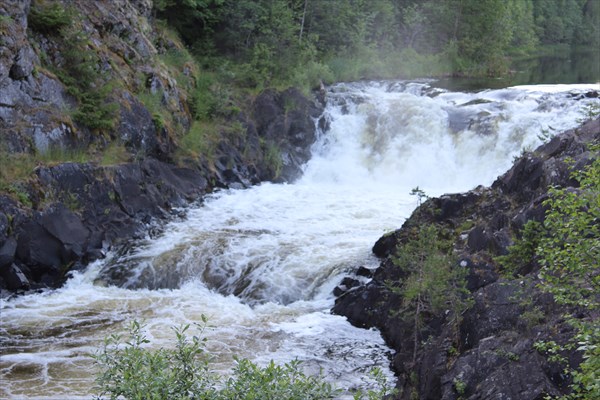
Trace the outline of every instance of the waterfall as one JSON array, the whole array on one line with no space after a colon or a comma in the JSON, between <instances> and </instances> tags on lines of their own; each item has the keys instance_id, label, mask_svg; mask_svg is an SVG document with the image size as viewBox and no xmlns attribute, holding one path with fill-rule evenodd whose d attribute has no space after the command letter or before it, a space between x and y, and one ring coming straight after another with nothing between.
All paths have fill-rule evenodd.
<instances>
[{"instance_id":1,"label":"waterfall","mask_svg":"<svg viewBox=\"0 0 600 400\"><path fill-rule=\"evenodd\" d=\"M367 371L379 365L390 378L389 362L390 352L377 331L354 328L344 318L329 314L334 301L332 291L342 278L360 266L375 269L378 262L369 251L379 236L401 226L417 204L409 194L416 185L432 196L468 190L480 185L487 185L508 168L523 149L534 149L546 136L575 126L587 106L599 100L583 98L583 93L598 86L532 86L464 93L436 89L433 81L412 82L372 82L337 84L328 89L326 116L329 128L320 134L301 180L292 184L263 184L244 190L224 190L208 196L199 207L187 210L185 218L168 223L158 237L147 239L75 273L62 289L1 300L0 357L0 398L88 398L94 376L90 356L108 334L122 332L131 320L145 321L149 338L156 347L172 345L173 335L169 327L198 322L205 313L212 327L205 332L216 369L225 373L232 366L234 354L261 363L301 360L308 373L322 371L338 387L368 387Z\"/></svg>"}]
</instances>

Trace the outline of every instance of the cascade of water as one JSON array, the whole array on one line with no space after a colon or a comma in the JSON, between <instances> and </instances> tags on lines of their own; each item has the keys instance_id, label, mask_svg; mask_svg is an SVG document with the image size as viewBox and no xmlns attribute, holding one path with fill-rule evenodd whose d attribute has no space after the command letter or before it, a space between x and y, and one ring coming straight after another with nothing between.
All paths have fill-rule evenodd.
<instances>
[{"instance_id":1,"label":"cascade of water","mask_svg":"<svg viewBox=\"0 0 600 400\"><path fill-rule=\"evenodd\" d=\"M377 331L356 329L342 318L328 313L334 301L332 291L341 278L359 265L375 268L378 262L370 254L371 245L386 231L399 227L417 203L408 193L417 185L431 195L468 190L480 184L488 185L507 168L522 149L540 144L539 134L563 130L575 126L583 108L596 99L577 100L572 91L585 91L590 87L511 88L470 93L449 92L432 88L426 81L337 84L328 93L330 129L320 136L301 181L285 185L264 184L245 190L222 191L208 197L203 206L188 211L186 220L169 223L160 237L142 242L131 251L93 264L85 272L77 273L61 290L4 300L1 305L0 352L1 397L65 398L87 397L94 378L88 354L98 347L106 335L123 330L129 320L146 320L148 333L156 347L169 346L173 336L167 327L199 321L204 313L214 327L207 332L209 348L216 356L216 368L225 371L232 365L232 354L250 358L258 362L303 360L310 371L320 370L340 387L360 386L367 370L376 364L387 370L389 352Z\"/></svg>"}]
</instances>

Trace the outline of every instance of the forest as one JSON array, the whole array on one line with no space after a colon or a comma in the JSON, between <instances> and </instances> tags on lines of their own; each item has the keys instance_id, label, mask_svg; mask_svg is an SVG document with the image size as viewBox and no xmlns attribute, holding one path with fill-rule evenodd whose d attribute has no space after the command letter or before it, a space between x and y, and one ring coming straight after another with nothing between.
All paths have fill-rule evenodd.
<instances>
[{"instance_id":1,"label":"forest","mask_svg":"<svg viewBox=\"0 0 600 400\"><path fill-rule=\"evenodd\" d=\"M313 86L320 80L326 82L367 78L388 78L449 75L458 76L499 76L509 72L511 58L532 56L548 46L598 46L600 42L600 2L593 0L267 0L158 0L154 2L155 15L177 30L194 55L200 58L205 68L228 73L239 86L258 87L286 85Z\"/></svg>"}]
</instances>

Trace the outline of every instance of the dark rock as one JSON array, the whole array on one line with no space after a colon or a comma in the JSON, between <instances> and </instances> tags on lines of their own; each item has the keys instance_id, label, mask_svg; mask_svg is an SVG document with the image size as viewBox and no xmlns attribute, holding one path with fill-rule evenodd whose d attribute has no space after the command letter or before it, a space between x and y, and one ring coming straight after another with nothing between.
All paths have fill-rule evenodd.
<instances>
[{"instance_id":1,"label":"dark rock","mask_svg":"<svg viewBox=\"0 0 600 400\"><path fill-rule=\"evenodd\" d=\"M7 266L0 266L0 275L2 278L7 289L13 291L21 290L25 290L30 288L30 282L20 268L14 264L11 264Z\"/></svg>"},{"instance_id":2,"label":"dark rock","mask_svg":"<svg viewBox=\"0 0 600 400\"><path fill-rule=\"evenodd\" d=\"M482 288L475 292L473 297L475 301L473 306L465 315L461 328L462 348L466 349L473 348L481 340L502 331L513 331L517 325L520 313L520 306L519 301L522 296L522 291L517 283L498 281Z\"/></svg>"},{"instance_id":3,"label":"dark rock","mask_svg":"<svg viewBox=\"0 0 600 400\"><path fill-rule=\"evenodd\" d=\"M522 156L510 170L495 181L491 188L478 188L466 194L454 194L428 200L419 207L400 229L379 239L372 250L382 260L371 281L346 292L336 299L333 312L346 316L351 323L361 327L377 327L388 345L396 351L392 365L398 377L399 398L405 400L414 396L424 399L543 399L545 395L558 396L567 393L569 383L558 364L550 362L533 348L533 342L540 340L567 343L574 335L573 327L565 322L564 313L582 316L557 304L550 295L540 291L537 272L539 267L535 259L515 272L520 275L499 278L497 255L506 254L529 220L543 222L546 210L543 204L548 197L548 185L555 185L577 193L577 183L570 178L572 169L580 169L589 164L592 158L585 144L600 140L600 118L576 128L560 134L534 152ZM415 333L415 325L397 316L404 302L401 296L389 290L389 283L405 281L405 273L395 266L392 257L396 249L412 237L422 224L436 224L442 238L453 240L453 253L460 255L456 268L467 268L466 284L474 304L463 315L458 328L450 310L435 314L423 313L420 327ZM581 362L581 353L570 349L564 355L573 367ZM414 336L427 343L420 345L413 363ZM572 163L564 162L571 157Z\"/></svg>"},{"instance_id":4,"label":"dark rock","mask_svg":"<svg viewBox=\"0 0 600 400\"><path fill-rule=\"evenodd\" d=\"M466 287L469 291L473 292L498 280L498 275L493 265L485 260L480 260L474 261L470 256L461 258L458 264L458 267L463 268L468 268L469 271L466 278Z\"/></svg>"},{"instance_id":5,"label":"dark rock","mask_svg":"<svg viewBox=\"0 0 600 400\"><path fill-rule=\"evenodd\" d=\"M254 127L258 135L274 144L280 152L281 162L280 180L292 181L300 177L302 165L307 162L310 157L310 147L316 139L316 127L315 120L322 114L322 109L317 106L315 102L309 100L298 90L293 87L280 93L270 89L264 91L254 100L251 118L254 122Z\"/></svg>"},{"instance_id":6,"label":"dark rock","mask_svg":"<svg viewBox=\"0 0 600 400\"><path fill-rule=\"evenodd\" d=\"M336 288L334 288L333 293L336 296L340 296L353 288L358 287L361 283L357 280L346 276Z\"/></svg>"},{"instance_id":7,"label":"dark rock","mask_svg":"<svg viewBox=\"0 0 600 400\"><path fill-rule=\"evenodd\" d=\"M169 155L176 146L165 130L156 126L154 120L155 117L135 98L127 92L123 92L122 98L125 103L121 106L118 131L123 142L135 152L141 152L146 155L157 158L164 161L168 161Z\"/></svg>"},{"instance_id":8,"label":"dark rock","mask_svg":"<svg viewBox=\"0 0 600 400\"><path fill-rule=\"evenodd\" d=\"M8 234L9 226L9 222L8 218L4 213L0 212L0 243L4 242L6 239Z\"/></svg>"},{"instance_id":9,"label":"dark rock","mask_svg":"<svg viewBox=\"0 0 600 400\"><path fill-rule=\"evenodd\" d=\"M509 399L520 400L543 399L546 395L557 396L561 394L544 370L545 358L538 354L532 347L532 339L522 339L516 336L498 337L490 336L479 343L476 349L472 349L459 358L448 373L442 377L442 394L441 399L448 400L458 399L456 387L461 384L463 388L462 398L469 399Z\"/></svg>"},{"instance_id":10,"label":"dark rock","mask_svg":"<svg viewBox=\"0 0 600 400\"><path fill-rule=\"evenodd\" d=\"M17 246L17 242L15 238L11 237L6 240L4 244L0 245L0 268L6 267L13 263L16 252Z\"/></svg>"},{"instance_id":11,"label":"dark rock","mask_svg":"<svg viewBox=\"0 0 600 400\"><path fill-rule=\"evenodd\" d=\"M479 226L474 228L469 232L468 237L468 246L471 251L476 252L483 250L487 250L489 248L491 237L484 227Z\"/></svg>"},{"instance_id":12,"label":"dark rock","mask_svg":"<svg viewBox=\"0 0 600 400\"><path fill-rule=\"evenodd\" d=\"M23 80L30 76L34 67L34 63L38 60L32 48L28 46L20 49L14 59L14 62L10 69L9 73L9 77L14 80Z\"/></svg>"},{"instance_id":13,"label":"dark rock","mask_svg":"<svg viewBox=\"0 0 600 400\"><path fill-rule=\"evenodd\" d=\"M508 194L516 195L520 201L531 201L535 194L535 190L540 187L541 180L544 174L543 161L539 158L528 155L519 159L513 168L494 183L494 187L499 187Z\"/></svg>"},{"instance_id":14,"label":"dark rock","mask_svg":"<svg viewBox=\"0 0 600 400\"><path fill-rule=\"evenodd\" d=\"M363 266L361 266L357 269L356 274L357 276L361 276L369 278L372 278L374 274L374 271L371 269L367 268Z\"/></svg>"},{"instance_id":15,"label":"dark rock","mask_svg":"<svg viewBox=\"0 0 600 400\"><path fill-rule=\"evenodd\" d=\"M379 258L384 258L390 255L395 252L398 239L395 232L388 234L383 236L377 240L372 249L373 254Z\"/></svg>"},{"instance_id":16,"label":"dark rock","mask_svg":"<svg viewBox=\"0 0 600 400\"><path fill-rule=\"evenodd\" d=\"M439 211L435 218L439 221L455 217L460 214L460 212L466 208L471 206L479 200L479 194L476 190L465 194L460 194L444 195L439 198L431 199L435 208Z\"/></svg>"},{"instance_id":17,"label":"dark rock","mask_svg":"<svg viewBox=\"0 0 600 400\"><path fill-rule=\"evenodd\" d=\"M56 273L66 260L63 259L63 247L60 241L53 236L36 221L30 221L19 228L17 232L18 242L17 253L19 259L27 263L41 273L46 268Z\"/></svg>"},{"instance_id":18,"label":"dark rock","mask_svg":"<svg viewBox=\"0 0 600 400\"><path fill-rule=\"evenodd\" d=\"M40 221L43 228L61 242L64 252L68 254L72 252L72 256L66 255L67 262L74 258L78 258L82 257L87 246L87 241L90 234L89 230L85 227L79 217L71 211L62 206L57 206L45 212Z\"/></svg>"}]
</instances>

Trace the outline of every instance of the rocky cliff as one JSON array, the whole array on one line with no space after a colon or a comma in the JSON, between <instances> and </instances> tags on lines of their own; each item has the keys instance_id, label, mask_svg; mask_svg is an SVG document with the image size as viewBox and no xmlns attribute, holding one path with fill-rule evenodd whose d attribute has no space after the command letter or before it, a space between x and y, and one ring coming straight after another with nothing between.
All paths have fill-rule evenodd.
<instances>
[{"instance_id":1,"label":"rocky cliff","mask_svg":"<svg viewBox=\"0 0 600 400\"><path fill-rule=\"evenodd\" d=\"M558 305L550 295L539 289L538 266L534 263L523 264L518 271L506 271L498 260L522 233L526 222L532 220L543 222L545 215L543 201L547 198L549 186L577 187L577 182L570 178L572 170L582 169L594 155L588 151L587 144L600 141L600 120L596 119L578 128L558 135L541 147L520 157L511 169L495 181L490 188L480 187L467 193L448 195L427 200L413 214L401 228L378 240L372 251L383 260L369 282L361 285L355 277L346 278L343 286L337 288L338 297L333 312L346 316L356 326L378 328L389 345L396 350L392 365L398 376L399 399L539 399L568 393L569 376L564 373L564 365L533 349L536 341L564 343L573 335L573 327L564 321L566 313L582 319L584 313ZM448 309L438 313L424 312L422 324L415 324L398 314L404 299L391 288L406 278L405 272L395 264L394 258L414 234L415 229L424 224L435 224L443 237L451 241L456 262L454 269L466 269L466 287L472 306L461 315L459 326ZM561 355L574 366L581 362L581 353L572 349ZM418 354L414 359L414 338L418 338Z\"/></svg>"},{"instance_id":2,"label":"rocky cliff","mask_svg":"<svg viewBox=\"0 0 600 400\"><path fill-rule=\"evenodd\" d=\"M197 112L194 96L203 95L197 84L202 78L202 73L177 36L153 17L151 0L74 1L67 0L6 0L0 5L0 289L4 295L14 291L60 286L69 271L102 256L109 248L143 233L150 221L169 217L173 209L201 199L202 195L216 188L243 187L267 180L278 181L292 180L299 175L301 165L308 160L310 146L315 140L315 122L321 113L321 104L293 89L282 91L269 90L246 99L241 108L222 98L221 124L207 124L201 138L190 135ZM210 146L207 152L190 151L189 147Z\"/></svg>"}]
</instances>

